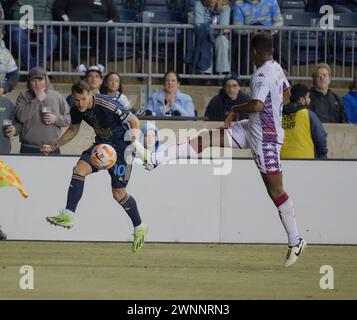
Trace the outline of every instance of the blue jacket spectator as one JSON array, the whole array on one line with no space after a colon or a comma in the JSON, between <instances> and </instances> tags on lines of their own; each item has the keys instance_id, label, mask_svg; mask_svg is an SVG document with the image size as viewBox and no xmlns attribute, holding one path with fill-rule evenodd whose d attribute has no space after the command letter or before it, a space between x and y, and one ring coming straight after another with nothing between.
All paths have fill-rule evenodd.
<instances>
[{"instance_id":1,"label":"blue jacket spectator","mask_svg":"<svg viewBox=\"0 0 357 320\"><path fill-rule=\"evenodd\" d=\"M283 19L281 15L279 6L277 0L246 0L240 4L235 4L233 11L233 23L236 25L252 25L275 26L279 27L283 25Z\"/></svg>"},{"instance_id":2,"label":"blue jacket spectator","mask_svg":"<svg viewBox=\"0 0 357 320\"><path fill-rule=\"evenodd\" d=\"M350 90L348 94L347 95L343 97L345 110L346 114L347 114L348 122L351 123L357 124L357 74L356 72L352 85L350 86Z\"/></svg>"},{"instance_id":3,"label":"blue jacket spectator","mask_svg":"<svg viewBox=\"0 0 357 320\"><path fill-rule=\"evenodd\" d=\"M195 108L193 104L192 99L189 95L181 93L178 88L180 83L178 75L174 71L170 71L165 74L165 78L164 90L153 94L149 99L147 104L145 108L145 115L164 116L178 116L195 117Z\"/></svg>"},{"instance_id":4,"label":"blue jacket spectator","mask_svg":"<svg viewBox=\"0 0 357 320\"><path fill-rule=\"evenodd\" d=\"M210 62L207 69L199 71L207 73L212 73L212 57L215 56L215 71L221 73L226 73L230 72L229 53L229 42L226 36L219 30L213 33L210 27L206 33L205 32L203 38L201 27L205 30L210 26L214 25L227 26L230 24L230 13L231 11L229 1L224 1L214 0L212 1L202 0L195 3L194 19L196 35L196 46L201 46L203 41L208 41L211 47L207 50L201 51L201 55L208 55ZM213 36L213 40L209 38Z\"/></svg>"},{"instance_id":5,"label":"blue jacket spectator","mask_svg":"<svg viewBox=\"0 0 357 320\"><path fill-rule=\"evenodd\" d=\"M257 25L266 26L282 27L284 20L283 20L277 0L247 0L240 2L236 2L233 9L233 24L239 26L253 26ZM246 36L254 30L245 30L235 29L235 33L242 35L239 41L238 37L233 37L232 50L232 72L240 74L250 75L253 71L253 65L252 61L248 65L247 60L250 37ZM288 59L287 55L288 51L288 42L283 40L282 44L281 57L279 54L279 50L274 51L274 59L278 61L282 66L284 68L286 68ZM279 35L274 30L274 47L279 49ZM238 70L238 59L239 55L238 52L240 52L240 70Z\"/></svg>"},{"instance_id":6,"label":"blue jacket spectator","mask_svg":"<svg viewBox=\"0 0 357 320\"><path fill-rule=\"evenodd\" d=\"M13 90L16 86L19 80L19 71L14 59L12 55L9 50L5 46L4 41L1 40L1 33L0 35L0 96L9 92Z\"/></svg>"},{"instance_id":7,"label":"blue jacket spectator","mask_svg":"<svg viewBox=\"0 0 357 320\"><path fill-rule=\"evenodd\" d=\"M355 90L353 90L349 91L348 95L347 95L343 98L344 100L344 104L345 110L347 114L348 122L350 123L357 124L357 89Z\"/></svg>"}]
</instances>

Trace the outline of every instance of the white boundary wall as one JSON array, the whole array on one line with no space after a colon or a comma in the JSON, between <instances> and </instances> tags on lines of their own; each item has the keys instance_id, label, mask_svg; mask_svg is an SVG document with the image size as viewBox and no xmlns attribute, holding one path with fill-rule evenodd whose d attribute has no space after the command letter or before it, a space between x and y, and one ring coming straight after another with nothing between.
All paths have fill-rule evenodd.
<instances>
[{"instance_id":1,"label":"white boundary wall","mask_svg":"<svg viewBox=\"0 0 357 320\"><path fill-rule=\"evenodd\" d=\"M136 198L143 220L148 223L150 228L147 241L170 242L286 243L286 236L275 207L268 197L253 160L233 160L232 174L225 176L213 176L214 165L176 165L172 164L160 167L152 172L147 172L140 165L135 165L128 189L130 194ZM132 240L132 231L131 222L122 208L111 197L110 178L106 171L87 177L83 198L78 207L75 226L69 230L48 225L44 216L57 214L59 209L65 205L67 190L71 175L71 171L78 158L70 157L50 157L2 156L1 158L21 176L25 189L30 195L29 200L24 200L15 188L0 188L0 222L9 239L26 240L125 241ZM294 202L296 215L300 231L309 243L340 244L357 244L357 212L356 203L357 161L283 161L285 188Z\"/></svg>"}]
</instances>

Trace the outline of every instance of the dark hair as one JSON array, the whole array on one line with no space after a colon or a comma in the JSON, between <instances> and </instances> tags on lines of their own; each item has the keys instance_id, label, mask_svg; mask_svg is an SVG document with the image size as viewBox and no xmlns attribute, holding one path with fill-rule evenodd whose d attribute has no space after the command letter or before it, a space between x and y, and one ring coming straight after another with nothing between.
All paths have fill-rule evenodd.
<instances>
[{"instance_id":1,"label":"dark hair","mask_svg":"<svg viewBox=\"0 0 357 320\"><path fill-rule=\"evenodd\" d=\"M172 71L167 71L164 76L164 82L165 82L168 75L169 74L171 73L175 75L177 79L177 82L180 82L180 78L177 72L170 70Z\"/></svg>"},{"instance_id":2,"label":"dark hair","mask_svg":"<svg viewBox=\"0 0 357 320\"><path fill-rule=\"evenodd\" d=\"M120 74L117 72L109 72L104 78L102 84L100 88L100 93L105 94L109 93L108 92L108 88L107 83L108 78L112 75L117 75L119 79L119 85L118 92L121 93L123 92L122 84L122 80Z\"/></svg>"},{"instance_id":3,"label":"dark hair","mask_svg":"<svg viewBox=\"0 0 357 320\"><path fill-rule=\"evenodd\" d=\"M310 92L309 88L306 85L302 84L297 84L293 86L292 85L291 91L290 89L291 93L290 101L293 103L297 103L299 100L301 98L306 96L308 92Z\"/></svg>"},{"instance_id":4,"label":"dark hair","mask_svg":"<svg viewBox=\"0 0 357 320\"><path fill-rule=\"evenodd\" d=\"M81 80L71 86L71 90L72 94L75 93L77 93L82 94L84 91L91 92L91 90L88 83L86 81L82 80Z\"/></svg>"},{"instance_id":5,"label":"dark hair","mask_svg":"<svg viewBox=\"0 0 357 320\"><path fill-rule=\"evenodd\" d=\"M251 40L251 44L252 48L256 50L258 52L263 52L267 54L273 54L273 38L271 34L265 32L261 32L254 35Z\"/></svg>"},{"instance_id":6,"label":"dark hair","mask_svg":"<svg viewBox=\"0 0 357 320\"><path fill-rule=\"evenodd\" d=\"M224 87L227 81L232 80L236 81L240 87L241 83L238 75L234 73L233 73L231 74L226 75L226 76L223 80L222 87Z\"/></svg>"}]
</instances>

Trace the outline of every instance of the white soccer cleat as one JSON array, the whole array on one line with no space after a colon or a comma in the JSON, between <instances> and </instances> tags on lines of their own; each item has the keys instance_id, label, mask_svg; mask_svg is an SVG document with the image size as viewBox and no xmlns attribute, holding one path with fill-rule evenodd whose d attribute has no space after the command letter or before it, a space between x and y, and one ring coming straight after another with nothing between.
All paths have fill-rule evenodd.
<instances>
[{"instance_id":1,"label":"white soccer cleat","mask_svg":"<svg viewBox=\"0 0 357 320\"><path fill-rule=\"evenodd\" d=\"M300 243L295 246L290 247L289 245L288 251L285 262L285 267L288 267L294 264L302 253L307 245L307 243L304 239L300 238Z\"/></svg>"}]
</instances>

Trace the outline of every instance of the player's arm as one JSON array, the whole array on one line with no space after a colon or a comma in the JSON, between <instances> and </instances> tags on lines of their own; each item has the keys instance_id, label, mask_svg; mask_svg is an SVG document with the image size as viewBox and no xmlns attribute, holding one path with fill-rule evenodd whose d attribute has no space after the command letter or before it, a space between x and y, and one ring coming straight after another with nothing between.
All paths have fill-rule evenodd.
<instances>
[{"instance_id":1,"label":"player's arm","mask_svg":"<svg viewBox=\"0 0 357 320\"><path fill-rule=\"evenodd\" d=\"M50 145L43 145L41 148L41 152L45 155L47 156L48 155L52 152L58 148L59 148L66 144L70 141L78 134L80 127L78 126L70 126L60 138L54 144Z\"/></svg>"},{"instance_id":2,"label":"player's arm","mask_svg":"<svg viewBox=\"0 0 357 320\"><path fill-rule=\"evenodd\" d=\"M244 104L239 105L232 107L231 111L234 113L254 113L259 112L264 108L264 104L262 101L254 99L251 100Z\"/></svg>"},{"instance_id":3,"label":"player's arm","mask_svg":"<svg viewBox=\"0 0 357 320\"><path fill-rule=\"evenodd\" d=\"M139 141L140 135L140 122L138 118L133 114L131 114L128 119L128 123L129 123L131 129L132 141L132 142Z\"/></svg>"},{"instance_id":4,"label":"player's arm","mask_svg":"<svg viewBox=\"0 0 357 320\"><path fill-rule=\"evenodd\" d=\"M283 105L285 105L289 103L290 101L291 93L289 88L288 87L285 91L284 89L283 96Z\"/></svg>"},{"instance_id":5,"label":"player's arm","mask_svg":"<svg viewBox=\"0 0 357 320\"><path fill-rule=\"evenodd\" d=\"M261 100L253 99L246 103L232 107L227 116L225 120L225 127L230 129L232 121L238 117L240 113L254 113L259 112L264 108L264 104Z\"/></svg>"}]
</instances>

